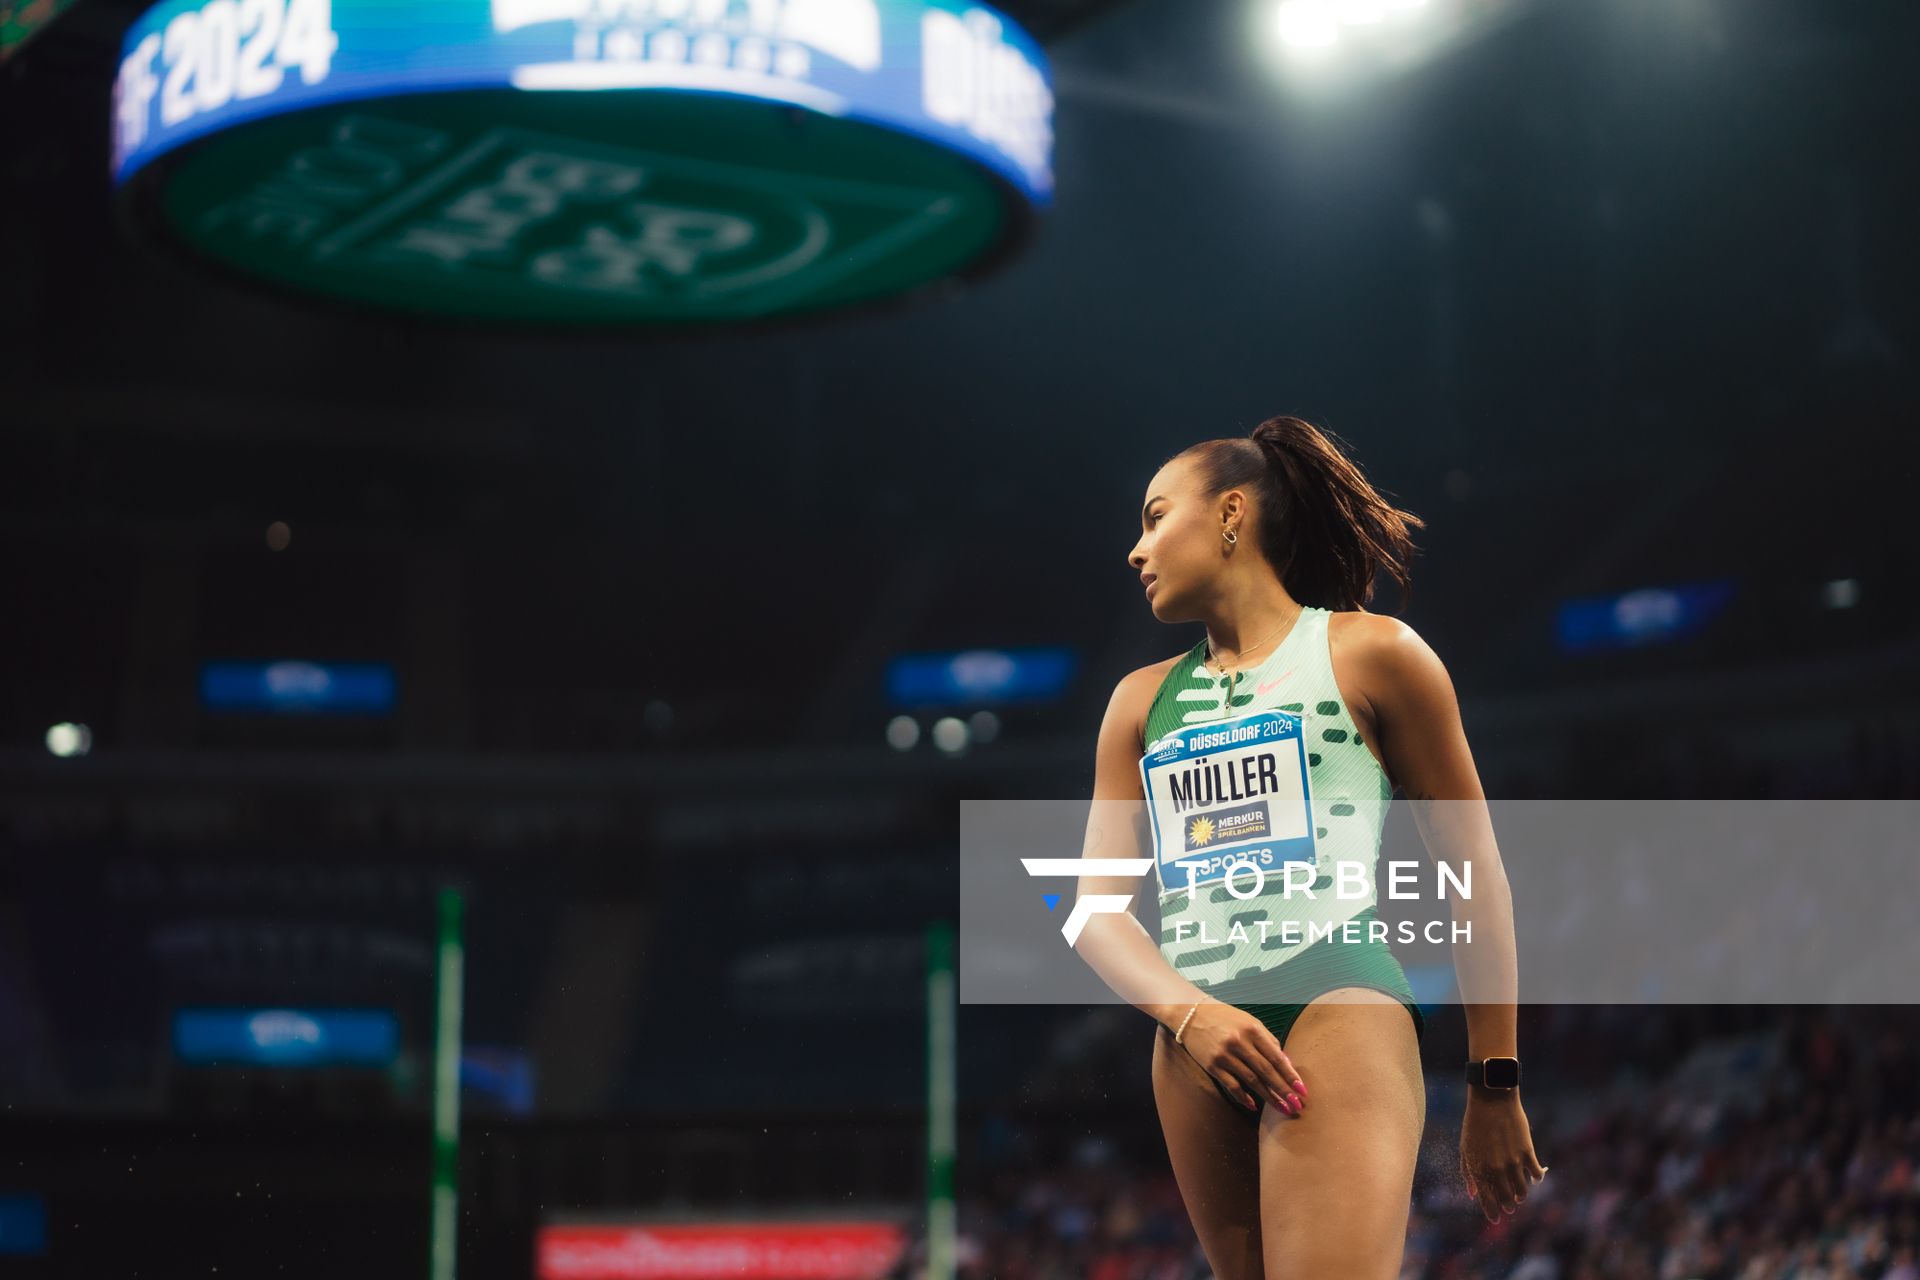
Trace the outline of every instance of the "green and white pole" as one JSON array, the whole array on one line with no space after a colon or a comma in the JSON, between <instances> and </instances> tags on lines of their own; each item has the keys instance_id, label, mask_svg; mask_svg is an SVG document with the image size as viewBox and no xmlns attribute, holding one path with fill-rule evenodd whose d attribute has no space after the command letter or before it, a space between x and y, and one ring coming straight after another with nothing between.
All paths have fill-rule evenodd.
<instances>
[{"instance_id":1,"label":"green and white pole","mask_svg":"<svg viewBox=\"0 0 1920 1280\"><path fill-rule=\"evenodd\" d=\"M430 1280L454 1280L456 1261L458 1134L460 1089L459 1072L463 983L463 900L459 890L450 887L440 890L433 1100L433 1158L430 1253Z\"/></svg>"},{"instance_id":2,"label":"green and white pole","mask_svg":"<svg viewBox=\"0 0 1920 1280\"><path fill-rule=\"evenodd\" d=\"M927 930L928 1084L927 1265L926 1280L951 1280L955 1273L955 1237L956 1213L954 1196L956 1011L952 929L945 921L936 921Z\"/></svg>"}]
</instances>

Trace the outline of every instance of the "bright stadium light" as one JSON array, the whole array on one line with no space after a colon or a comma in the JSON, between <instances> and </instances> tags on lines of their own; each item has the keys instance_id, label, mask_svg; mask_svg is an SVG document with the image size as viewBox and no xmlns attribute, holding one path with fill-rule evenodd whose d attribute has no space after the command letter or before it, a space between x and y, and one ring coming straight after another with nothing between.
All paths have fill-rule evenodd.
<instances>
[{"instance_id":1,"label":"bright stadium light","mask_svg":"<svg viewBox=\"0 0 1920 1280\"><path fill-rule=\"evenodd\" d=\"M1282 44L1294 51L1317 51L1331 48L1338 40L1338 23L1332 10L1323 0L1281 0L1274 14L1275 32Z\"/></svg>"},{"instance_id":2,"label":"bright stadium light","mask_svg":"<svg viewBox=\"0 0 1920 1280\"><path fill-rule=\"evenodd\" d=\"M896 715L889 721L886 732L887 742L897 751L906 751L912 749L919 739L921 730L918 723L911 715Z\"/></svg>"},{"instance_id":3,"label":"bright stadium light","mask_svg":"<svg viewBox=\"0 0 1920 1280\"><path fill-rule=\"evenodd\" d=\"M1248 46L1269 57L1280 86L1329 101L1348 97L1385 78L1403 74L1506 23L1527 8L1531 0L1343 0L1256 0L1246 9L1253 37Z\"/></svg>"},{"instance_id":4,"label":"bright stadium light","mask_svg":"<svg viewBox=\"0 0 1920 1280\"><path fill-rule=\"evenodd\" d=\"M970 735L966 722L956 717L949 716L938 719L932 729L932 738L936 747L947 754L957 754L967 747Z\"/></svg>"},{"instance_id":5,"label":"bright stadium light","mask_svg":"<svg viewBox=\"0 0 1920 1280\"><path fill-rule=\"evenodd\" d=\"M45 742L48 751L56 757L69 758L84 756L90 751L92 735L89 727L84 724L63 722L52 726L46 731Z\"/></svg>"}]
</instances>

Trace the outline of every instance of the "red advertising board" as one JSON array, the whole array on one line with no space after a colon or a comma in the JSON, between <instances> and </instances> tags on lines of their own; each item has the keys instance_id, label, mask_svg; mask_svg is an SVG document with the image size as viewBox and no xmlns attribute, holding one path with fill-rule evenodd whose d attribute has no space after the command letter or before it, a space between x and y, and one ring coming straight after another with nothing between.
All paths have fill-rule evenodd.
<instances>
[{"instance_id":1,"label":"red advertising board","mask_svg":"<svg viewBox=\"0 0 1920 1280\"><path fill-rule=\"evenodd\" d=\"M906 1248L906 1230L895 1222L797 1221L680 1223L625 1225L548 1225L539 1229L536 1280L832 1280L878 1280L890 1272Z\"/></svg>"}]
</instances>

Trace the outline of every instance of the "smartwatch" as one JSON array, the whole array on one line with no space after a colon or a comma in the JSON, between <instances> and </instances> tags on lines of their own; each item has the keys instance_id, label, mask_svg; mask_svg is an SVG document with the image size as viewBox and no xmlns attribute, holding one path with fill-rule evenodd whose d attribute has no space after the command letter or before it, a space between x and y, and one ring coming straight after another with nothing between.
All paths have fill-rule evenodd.
<instances>
[{"instance_id":1,"label":"smartwatch","mask_svg":"<svg viewBox=\"0 0 1920 1280\"><path fill-rule=\"evenodd\" d=\"M1521 1077L1520 1060L1513 1056L1491 1056L1481 1060L1471 1060L1466 1063L1465 1076L1470 1084L1496 1090L1512 1090L1519 1086Z\"/></svg>"}]
</instances>

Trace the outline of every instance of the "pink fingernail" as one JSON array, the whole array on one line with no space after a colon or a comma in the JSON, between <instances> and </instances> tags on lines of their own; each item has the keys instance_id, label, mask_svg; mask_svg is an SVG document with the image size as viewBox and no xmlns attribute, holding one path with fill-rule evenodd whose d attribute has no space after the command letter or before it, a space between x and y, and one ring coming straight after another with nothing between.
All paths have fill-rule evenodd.
<instances>
[{"instance_id":1,"label":"pink fingernail","mask_svg":"<svg viewBox=\"0 0 1920 1280\"><path fill-rule=\"evenodd\" d=\"M1297 1114L1301 1107L1301 1100L1295 1095L1289 1092L1287 1099L1294 1109Z\"/></svg>"}]
</instances>

